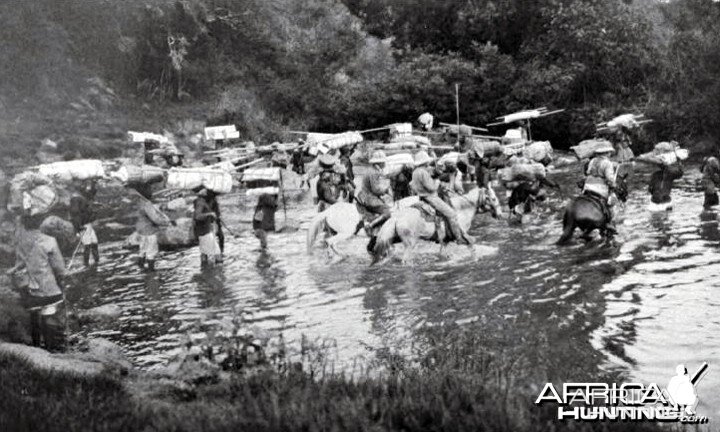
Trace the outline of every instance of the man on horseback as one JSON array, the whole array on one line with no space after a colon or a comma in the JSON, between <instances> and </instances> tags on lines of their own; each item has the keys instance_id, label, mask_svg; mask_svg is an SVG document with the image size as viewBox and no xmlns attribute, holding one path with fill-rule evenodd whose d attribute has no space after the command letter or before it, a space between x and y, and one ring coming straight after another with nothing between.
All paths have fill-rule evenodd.
<instances>
[{"instance_id":1,"label":"man on horseback","mask_svg":"<svg viewBox=\"0 0 720 432\"><path fill-rule=\"evenodd\" d=\"M361 192L358 194L356 204L360 213L365 215L370 222L361 222L356 231L363 226L371 239L367 249L371 250L375 242L375 230L379 227L391 217L390 207L387 203L388 193L390 183L384 172L387 157L383 151L376 151L372 155L369 161L372 167L372 171L363 177Z\"/></svg>"},{"instance_id":2,"label":"man on horseback","mask_svg":"<svg viewBox=\"0 0 720 432\"><path fill-rule=\"evenodd\" d=\"M583 187L583 194L591 198L595 199L600 203L606 218L606 231L610 237L617 232L613 220L613 212L614 196L612 196L615 189L615 173L616 169L615 165L609 158L615 151L611 144L607 143L608 144L597 148L594 152L594 156L589 162L585 169L586 178Z\"/></svg>"},{"instance_id":3,"label":"man on horseback","mask_svg":"<svg viewBox=\"0 0 720 432\"><path fill-rule=\"evenodd\" d=\"M432 160L426 151L420 151L415 156L414 161L416 167L412 176L411 186L415 193L419 196L421 201L425 202L433 208L446 219L455 239L458 244L472 244L472 239L462 228L459 224L456 211L438 196L439 181L432 177L430 171L429 166Z\"/></svg>"}]
</instances>

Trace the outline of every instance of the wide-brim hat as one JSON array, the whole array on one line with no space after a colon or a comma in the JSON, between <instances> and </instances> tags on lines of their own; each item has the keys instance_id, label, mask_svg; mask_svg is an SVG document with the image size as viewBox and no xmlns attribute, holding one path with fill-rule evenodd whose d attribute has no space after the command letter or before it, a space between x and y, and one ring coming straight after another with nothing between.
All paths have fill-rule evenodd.
<instances>
[{"instance_id":1,"label":"wide-brim hat","mask_svg":"<svg viewBox=\"0 0 720 432\"><path fill-rule=\"evenodd\" d=\"M432 162L433 160L428 154L428 153L424 151L420 151L414 155L414 162L415 166L420 166L428 164Z\"/></svg>"},{"instance_id":2,"label":"wide-brim hat","mask_svg":"<svg viewBox=\"0 0 720 432\"><path fill-rule=\"evenodd\" d=\"M371 156L371 157L368 162L371 164L376 164L385 163L387 162L387 158L386 154L382 151L375 151Z\"/></svg>"},{"instance_id":3,"label":"wide-brim hat","mask_svg":"<svg viewBox=\"0 0 720 432\"><path fill-rule=\"evenodd\" d=\"M338 159L333 155L329 154L325 154L321 156L320 156L318 160L319 164L322 168L330 169L334 167L338 161Z\"/></svg>"}]
</instances>

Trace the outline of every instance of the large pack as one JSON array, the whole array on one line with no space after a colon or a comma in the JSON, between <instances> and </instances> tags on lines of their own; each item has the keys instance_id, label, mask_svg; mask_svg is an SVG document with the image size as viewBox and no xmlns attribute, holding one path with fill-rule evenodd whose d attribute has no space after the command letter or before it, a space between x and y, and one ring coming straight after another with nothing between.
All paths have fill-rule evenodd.
<instances>
[{"instance_id":1,"label":"large pack","mask_svg":"<svg viewBox=\"0 0 720 432\"><path fill-rule=\"evenodd\" d=\"M470 126L462 124L463 125L447 125L446 132L452 136L470 136L473 134L473 130Z\"/></svg>"},{"instance_id":2,"label":"large pack","mask_svg":"<svg viewBox=\"0 0 720 432\"><path fill-rule=\"evenodd\" d=\"M671 165L679 161L686 160L689 156L689 150L680 148L677 143L673 141L674 142L661 142L655 145L653 151L643 154L638 157L638 160L658 164Z\"/></svg>"},{"instance_id":3,"label":"large pack","mask_svg":"<svg viewBox=\"0 0 720 432\"><path fill-rule=\"evenodd\" d=\"M74 180L80 180L99 179L105 177L105 171L101 160L73 160L71 161L62 161L41 165L37 168L41 174L62 182L70 182Z\"/></svg>"},{"instance_id":4,"label":"large pack","mask_svg":"<svg viewBox=\"0 0 720 432\"><path fill-rule=\"evenodd\" d=\"M546 171L545 166L539 163L532 162L530 163L515 164L509 167L501 169L498 172L500 180L504 182L527 181L533 181L545 178L546 176Z\"/></svg>"},{"instance_id":5,"label":"large pack","mask_svg":"<svg viewBox=\"0 0 720 432\"><path fill-rule=\"evenodd\" d=\"M412 123L396 123L398 124L393 124L389 126L390 134L393 138L408 136L412 134Z\"/></svg>"},{"instance_id":6,"label":"large pack","mask_svg":"<svg viewBox=\"0 0 720 432\"><path fill-rule=\"evenodd\" d=\"M612 143L607 140L603 139L590 139L580 142L578 145L571 147L578 159L585 159L590 158L594 155L596 150L600 148L607 148L608 146L612 147Z\"/></svg>"},{"instance_id":7,"label":"large pack","mask_svg":"<svg viewBox=\"0 0 720 432\"><path fill-rule=\"evenodd\" d=\"M482 149L484 156L498 156L504 154L503 147L500 143L496 141L478 138L466 138L466 142L468 145L468 149L472 149L474 147L478 147Z\"/></svg>"},{"instance_id":8,"label":"large pack","mask_svg":"<svg viewBox=\"0 0 720 432\"><path fill-rule=\"evenodd\" d=\"M530 144L525 147L522 152L525 157L532 160L536 162L540 162L547 158L553 158L553 149L549 141L538 141Z\"/></svg>"},{"instance_id":9,"label":"large pack","mask_svg":"<svg viewBox=\"0 0 720 432\"><path fill-rule=\"evenodd\" d=\"M149 184L161 182L165 179L165 170L156 166L148 165L137 166L133 165L124 165L110 175L126 184Z\"/></svg>"},{"instance_id":10,"label":"large pack","mask_svg":"<svg viewBox=\"0 0 720 432\"><path fill-rule=\"evenodd\" d=\"M414 168L414 161L413 156L409 153L397 153L399 154L391 155L387 156L386 160L386 164L384 172L386 176L390 177L394 177L402 172L403 168L407 167Z\"/></svg>"},{"instance_id":11,"label":"large pack","mask_svg":"<svg viewBox=\"0 0 720 432\"><path fill-rule=\"evenodd\" d=\"M403 136L397 136L393 137L390 141L391 143L404 142L410 142L415 143L420 146L430 146L431 142L429 138L423 136L411 135L407 135Z\"/></svg>"},{"instance_id":12,"label":"large pack","mask_svg":"<svg viewBox=\"0 0 720 432\"><path fill-rule=\"evenodd\" d=\"M344 132L346 133L334 134L329 134L309 133L307 137L307 143L311 146L309 150L311 154L315 154L320 153L324 154L333 149L338 149L347 146L357 144L363 142L363 136L358 132Z\"/></svg>"},{"instance_id":13,"label":"large pack","mask_svg":"<svg viewBox=\"0 0 720 432\"><path fill-rule=\"evenodd\" d=\"M242 178L243 183L247 189L246 192L248 196L259 196L265 194L279 194L282 180L280 167L271 167L269 168L250 168L244 171Z\"/></svg>"},{"instance_id":14,"label":"large pack","mask_svg":"<svg viewBox=\"0 0 720 432\"><path fill-rule=\"evenodd\" d=\"M232 190L233 182L231 174L227 171L221 169L197 167L199 168L173 168L168 171L168 174L166 186L171 189L192 190L202 186L217 193L228 193Z\"/></svg>"}]
</instances>

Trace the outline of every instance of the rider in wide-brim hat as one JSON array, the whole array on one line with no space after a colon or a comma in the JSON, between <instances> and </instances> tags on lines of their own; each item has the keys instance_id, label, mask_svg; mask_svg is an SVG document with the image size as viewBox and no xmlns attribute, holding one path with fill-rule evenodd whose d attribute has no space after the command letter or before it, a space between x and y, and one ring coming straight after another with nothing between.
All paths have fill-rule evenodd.
<instances>
[{"instance_id":1,"label":"rider in wide-brim hat","mask_svg":"<svg viewBox=\"0 0 720 432\"><path fill-rule=\"evenodd\" d=\"M433 162L433 160L428 154L426 151L419 151L414 157L414 163L416 167L423 166L429 164Z\"/></svg>"}]
</instances>

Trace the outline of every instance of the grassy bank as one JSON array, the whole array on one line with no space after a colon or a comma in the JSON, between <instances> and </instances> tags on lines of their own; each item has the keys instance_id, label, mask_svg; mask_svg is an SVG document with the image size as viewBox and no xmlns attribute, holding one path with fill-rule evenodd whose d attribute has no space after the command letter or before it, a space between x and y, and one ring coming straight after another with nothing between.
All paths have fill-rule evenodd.
<instances>
[{"instance_id":1,"label":"grassy bank","mask_svg":"<svg viewBox=\"0 0 720 432\"><path fill-rule=\"evenodd\" d=\"M0 430L17 431L76 431L95 430L118 431L296 431L319 430L359 431L364 430L449 431L542 431L564 429L554 419L554 409L535 408L530 394L507 393L489 385L478 375L447 370L429 372L420 370L380 379L351 380L338 376L318 381L300 373L285 375L269 372L247 377L237 376L225 382L188 391L135 398L126 390L121 382L109 377L81 378L32 370L23 361L0 356ZM660 429L647 424L613 424L612 430L650 431ZM606 429L600 424L567 424L568 429L585 431Z\"/></svg>"}]
</instances>

